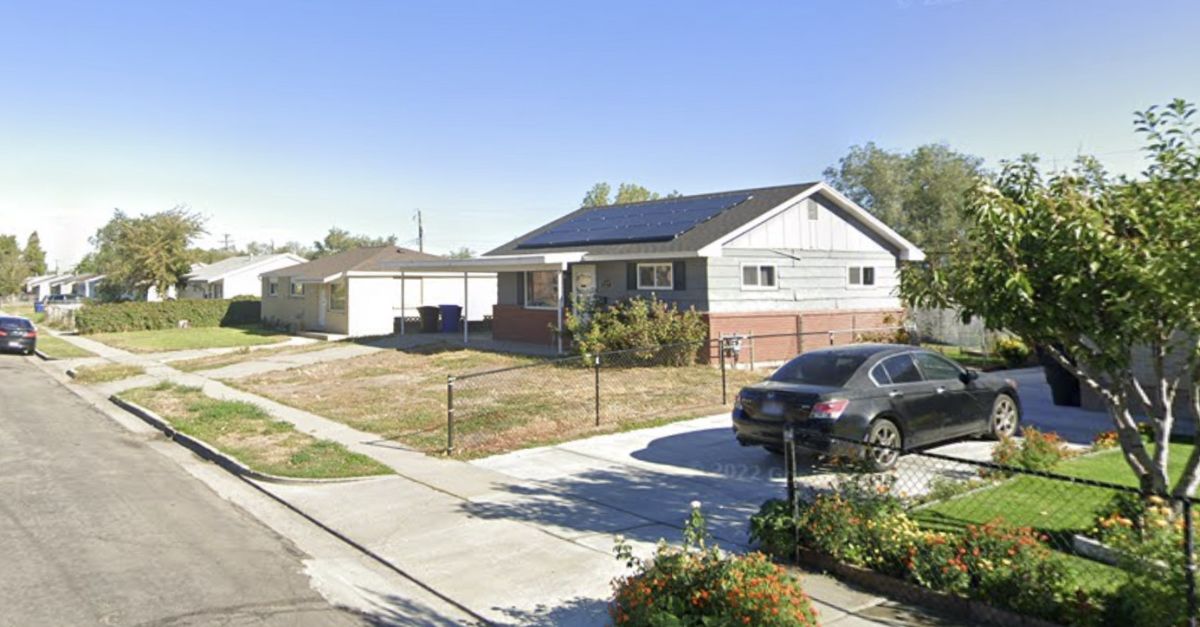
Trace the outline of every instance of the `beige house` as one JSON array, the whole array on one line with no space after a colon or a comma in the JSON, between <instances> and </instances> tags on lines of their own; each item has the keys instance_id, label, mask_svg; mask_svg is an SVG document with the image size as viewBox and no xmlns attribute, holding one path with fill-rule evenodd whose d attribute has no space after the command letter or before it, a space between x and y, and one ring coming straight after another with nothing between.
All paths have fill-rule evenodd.
<instances>
[{"instance_id":1,"label":"beige house","mask_svg":"<svg viewBox=\"0 0 1200 627\"><path fill-rule=\"evenodd\" d=\"M265 322L278 324L298 333L308 331L356 337L392 334L398 318L415 316L417 306L425 305L456 304L467 307L467 319L478 320L490 313L496 297L495 274L473 275L467 280L460 274L405 272L395 268L403 262L442 261L443 257L392 246L353 249L305 263L262 273L262 317Z\"/></svg>"}]
</instances>

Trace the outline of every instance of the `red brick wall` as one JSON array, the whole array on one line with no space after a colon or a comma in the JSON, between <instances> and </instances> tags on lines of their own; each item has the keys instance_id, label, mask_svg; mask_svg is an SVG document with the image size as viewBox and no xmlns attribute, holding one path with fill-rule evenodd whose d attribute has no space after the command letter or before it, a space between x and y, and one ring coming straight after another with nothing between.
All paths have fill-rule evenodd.
<instances>
[{"instance_id":1,"label":"red brick wall","mask_svg":"<svg viewBox=\"0 0 1200 627\"><path fill-rule=\"evenodd\" d=\"M498 304L493 306L492 333L493 339L498 340L524 342L545 345L554 345L555 338L551 328L557 324L557 312L552 310L526 309L520 306Z\"/></svg>"},{"instance_id":2,"label":"red brick wall","mask_svg":"<svg viewBox=\"0 0 1200 627\"><path fill-rule=\"evenodd\" d=\"M784 361L804 351L830 346L830 332L834 332L832 345L848 344L854 341L857 331L897 325L903 316L903 310L835 310L833 311L799 312L714 313L705 314L709 327L709 338L714 341L723 335L738 334L742 335L767 336L786 334L782 337L761 337L754 340L754 361L759 362ZM740 361L747 362L751 359L749 342L744 340ZM884 324L884 318L890 315L898 321L891 324ZM710 356L714 360L719 357L714 350Z\"/></svg>"}]
</instances>

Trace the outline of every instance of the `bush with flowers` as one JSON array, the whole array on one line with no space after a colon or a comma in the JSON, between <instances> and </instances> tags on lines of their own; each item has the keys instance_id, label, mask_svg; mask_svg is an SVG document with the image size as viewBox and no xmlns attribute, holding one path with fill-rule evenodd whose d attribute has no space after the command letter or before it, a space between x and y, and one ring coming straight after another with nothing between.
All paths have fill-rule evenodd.
<instances>
[{"instance_id":1,"label":"bush with flowers","mask_svg":"<svg viewBox=\"0 0 1200 627\"><path fill-rule=\"evenodd\" d=\"M1025 427L1022 431L1022 439L1018 440L1010 437L1003 437L992 450L992 461L998 465L1013 466L1027 470L1040 471L1049 471L1072 454L1060 436L1052 432L1043 432L1031 427Z\"/></svg>"},{"instance_id":2,"label":"bush with flowers","mask_svg":"<svg viewBox=\"0 0 1200 627\"><path fill-rule=\"evenodd\" d=\"M1105 623L1127 625L1182 625L1186 623L1186 598L1182 591L1186 589L1186 552L1184 548L1184 522L1182 514L1175 511L1167 501L1157 496L1145 498L1131 494L1124 494L1114 498L1107 511L1098 518L1095 532L1098 538L1119 555L1118 566L1129 575L1112 596L1106 607Z\"/></svg>"},{"instance_id":3,"label":"bush with flowers","mask_svg":"<svg viewBox=\"0 0 1200 627\"><path fill-rule=\"evenodd\" d=\"M617 557L636 572L614 581L615 596L610 606L610 614L615 625L678 626L731 625L806 626L817 625L816 614L808 597L802 590L798 580L760 553L737 555L724 553L716 546L709 546L705 520L698 502L693 502L692 512L684 528L684 545L679 548L670 547L661 539L652 560L644 561L632 555L632 548L623 538L618 537L615 550Z\"/></svg>"},{"instance_id":4,"label":"bush with flowers","mask_svg":"<svg viewBox=\"0 0 1200 627\"><path fill-rule=\"evenodd\" d=\"M799 519L793 519L790 506L782 501L769 500L751 520L751 538L767 550L780 556L792 555L797 537L801 546L846 563L901 578L933 590L979 599L1020 613L1059 622L1087 623L1094 612L1085 596L1071 586L1063 559L1047 546L1047 538L1027 527L1016 527L999 520L982 525L968 525L962 533L923 530L904 510L903 501L892 493L892 480L883 475L860 475L840 480L831 493L823 494L800 506Z\"/></svg>"}]
</instances>

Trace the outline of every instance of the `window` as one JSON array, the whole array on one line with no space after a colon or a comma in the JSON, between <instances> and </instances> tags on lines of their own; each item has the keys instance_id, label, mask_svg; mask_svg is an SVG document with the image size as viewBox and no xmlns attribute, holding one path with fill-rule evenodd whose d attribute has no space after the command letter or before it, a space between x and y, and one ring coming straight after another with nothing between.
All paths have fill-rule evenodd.
<instances>
[{"instance_id":1,"label":"window","mask_svg":"<svg viewBox=\"0 0 1200 627\"><path fill-rule=\"evenodd\" d=\"M765 289L773 289L777 287L777 282L776 277L777 271L775 266L771 265L748 264L742 266L742 284L743 288Z\"/></svg>"},{"instance_id":2,"label":"window","mask_svg":"<svg viewBox=\"0 0 1200 627\"><path fill-rule=\"evenodd\" d=\"M817 351L803 354L784 365L771 376L770 380L779 382L830 387L843 387L865 361L867 356L853 351Z\"/></svg>"},{"instance_id":3,"label":"window","mask_svg":"<svg viewBox=\"0 0 1200 627\"><path fill-rule=\"evenodd\" d=\"M637 267L637 286L639 290L668 290L673 289L673 263L639 263Z\"/></svg>"},{"instance_id":4,"label":"window","mask_svg":"<svg viewBox=\"0 0 1200 627\"><path fill-rule=\"evenodd\" d=\"M269 296L273 297L277 297L278 283L278 279L271 278L273 279L269 279L268 286L268 292Z\"/></svg>"},{"instance_id":5,"label":"window","mask_svg":"<svg viewBox=\"0 0 1200 627\"><path fill-rule=\"evenodd\" d=\"M819 210L818 205L810 200L808 204L808 220L815 221L819 219Z\"/></svg>"},{"instance_id":6,"label":"window","mask_svg":"<svg viewBox=\"0 0 1200 627\"><path fill-rule=\"evenodd\" d=\"M290 281L290 293L292 297L302 297L304 294L304 285L295 281Z\"/></svg>"},{"instance_id":7,"label":"window","mask_svg":"<svg viewBox=\"0 0 1200 627\"><path fill-rule=\"evenodd\" d=\"M849 272L848 281L850 285L867 286L875 285L875 267L866 267L852 266L848 268Z\"/></svg>"},{"instance_id":8,"label":"window","mask_svg":"<svg viewBox=\"0 0 1200 627\"><path fill-rule=\"evenodd\" d=\"M347 306L347 295L346 284L343 282L338 282L329 285L330 292L329 309L336 311L344 311Z\"/></svg>"},{"instance_id":9,"label":"window","mask_svg":"<svg viewBox=\"0 0 1200 627\"><path fill-rule=\"evenodd\" d=\"M922 381L922 376L910 354L904 354L887 358L880 363L880 365L887 376L887 380L894 384L898 384L918 382ZM883 376L876 379L882 383Z\"/></svg>"},{"instance_id":10,"label":"window","mask_svg":"<svg viewBox=\"0 0 1200 627\"><path fill-rule=\"evenodd\" d=\"M529 308L557 308L559 299L558 290L558 279L556 271L533 271L525 273L525 306Z\"/></svg>"},{"instance_id":11,"label":"window","mask_svg":"<svg viewBox=\"0 0 1200 627\"><path fill-rule=\"evenodd\" d=\"M926 380L934 381L953 380L957 380L961 373L958 367L945 359L935 355L927 353L915 353L915 359Z\"/></svg>"}]
</instances>

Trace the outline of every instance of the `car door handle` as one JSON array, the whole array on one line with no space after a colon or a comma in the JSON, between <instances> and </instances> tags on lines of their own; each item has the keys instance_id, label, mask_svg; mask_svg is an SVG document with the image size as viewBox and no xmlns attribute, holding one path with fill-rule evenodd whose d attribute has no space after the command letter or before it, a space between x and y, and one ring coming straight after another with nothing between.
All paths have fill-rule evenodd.
<instances>
[{"instance_id":1,"label":"car door handle","mask_svg":"<svg viewBox=\"0 0 1200 627\"><path fill-rule=\"evenodd\" d=\"M900 398L904 396L903 392L899 390L893 390L888 393L889 397L894 398Z\"/></svg>"}]
</instances>

